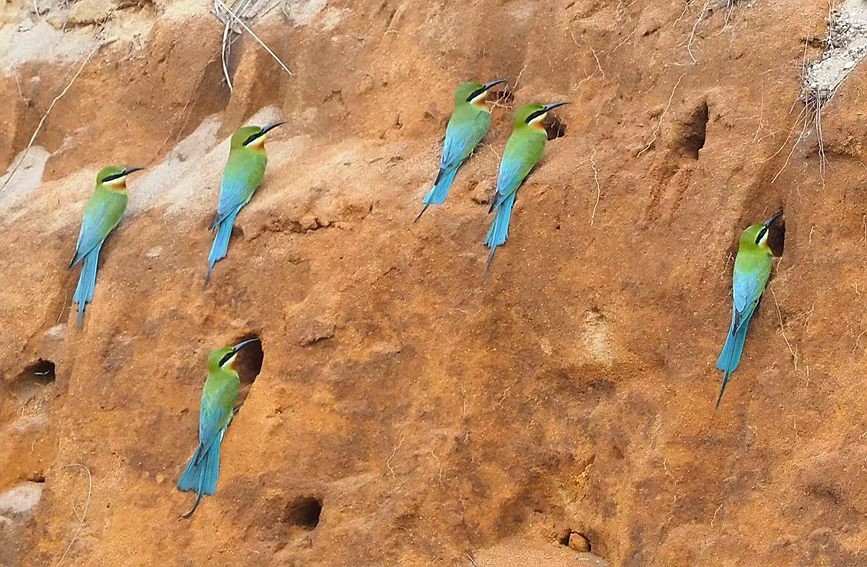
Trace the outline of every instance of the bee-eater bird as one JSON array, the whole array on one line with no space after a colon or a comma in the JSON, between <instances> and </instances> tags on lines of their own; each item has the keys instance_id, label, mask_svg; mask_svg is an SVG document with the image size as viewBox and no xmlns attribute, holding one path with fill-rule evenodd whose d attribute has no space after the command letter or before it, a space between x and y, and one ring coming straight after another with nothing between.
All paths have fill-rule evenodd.
<instances>
[{"instance_id":1,"label":"bee-eater bird","mask_svg":"<svg viewBox=\"0 0 867 567\"><path fill-rule=\"evenodd\" d=\"M202 391L199 420L199 443L177 483L177 487L182 491L197 491L197 496L192 509L181 517L183 519L191 517L205 494L212 495L215 491L219 473L221 441L234 415L234 408L240 389L240 378L234 366L238 352L246 346L259 340L253 337L232 347L224 347L211 352L208 359L208 374Z\"/></svg>"},{"instance_id":2,"label":"bee-eater bird","mask_svg":"<svg viewBox=\"0 0 867 567\"><path fill-rule=\"evenodd\" d=\"M752 225L743 231L740 238L733 271L733 302L732 319L726 340L716 365L718 369L724 373L720 392L716 404L717 409L731 375L737 367L741 358L750 321L761 299L772 270L772 252L768 245L769 230L782 215L781 210L763 223Z\"/></svg>"},{"instance_id":3,"label":"bee-eater bird","mask_svg":"<svg viewBox=\"0 0 867 567\"><path fill-rule=\"evenodd\" d=\"M484 243L491 249L485 272L486 277L494 257L496 248L506 242L512 210L518 189L542 156L547 139L547 133L543 122L550 111L568 103L564 101L545 105L539 104L527 104L515 109L513 131L507 142L498 173L496 193L492 201L489 212L497 211Z\"/></svg>"},{"instance_id":4,"label":"bee-eater bird","mask_svg":"<svg viewBox=\"0 0 867 567\"><path fill-rule=\"evenodd\" d=\"M496 80L484 84L472 82L459 85L456 90L454 98L454 109L447 126L439 171L433 187L423 199L424 207L413 222L417 222L429 206L442 204L445 200L458 170L489 130L491 121L490 110L485 103L486 97L492 87L507 82L503 80Z\"/></svg>"},{"instance_id":5,"label":"bee-eater bird","mask_svg":"<svg viewBox=\"0 0 867 567\"><path fill-rule=\"evenodd\" d=\"M210 228L217 231L209 256L209 266L205 282L207 284L215 263L226 256L235 219L240 211L251 199L263 178L267 161L267 156L264 145L269 131L286 122L278 122L262 128L255 126L248 126L238 129L231 138L230 152L224 171L221 184L218 210Z\"/></svg>"},{"instance_id":6,"label":"bee-eater bird","mask_svg":"<svg viewBox=\"0 0 867 567\"><path fill-rule=\"evenodd\" d=\"M142 168L125 168L118 166L110 166L102 169L97 176L95 192L86 206L74 255L68 266L70 268L76 264L83 261L80 277L72 300L78 304L77 326L82 326L86 305L93 300L100 251L106 239L119 223L125 211L128 201L128 194L126 186L126 176Z\"/></svg>"}]
</instances>

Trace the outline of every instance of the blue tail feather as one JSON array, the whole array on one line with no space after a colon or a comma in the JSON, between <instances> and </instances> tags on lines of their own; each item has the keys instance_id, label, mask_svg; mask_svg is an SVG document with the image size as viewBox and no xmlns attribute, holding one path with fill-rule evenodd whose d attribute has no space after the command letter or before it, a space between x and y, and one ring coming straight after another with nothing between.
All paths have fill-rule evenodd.
<instances>
[{"instance_id":1,"label":"blue tail feather","mask_svg":"<svg viewBox=\"0 0 867 567\"><path fill-rule=\"evenodd\" d=\"M421 217L430 205L438 205L443 203L447 197L459 167L455 167L450 170L440 170L436 180L434 186L423 199L424 207L415 220L414 223Z\"/></svg>"},{"instance_id":2,"label":"blue tail feather","mask_svg":"<svg viewBox=\"0 0 867 567\"><path fill-rule=\"evenodd\" d=\"M743 319L737 327L735 327L735 321L733 321L728 333L726 340L717 362L716 368L724 372L720 393L717 400L716 406L719 407L722 396L730 377L738 366L743 352L750 319L752 314L751 313Z\"/></svg>"},{"instance_id":3,"label":"blue tail feather","mask_svg":"<svg viewBox=\"0 0 867 567\"><path fill-rule=\"evenodd\" d=\"M195 491L200 494L210 495L214 493L219 475L220 451L222 434L207 448L199 444L177 483L178 488L183 491Z\"/></svg>"},{"instance_id":4,"label":"blue tail feather","mask_svg":"<svg viewBox=\"0 0 867 567\"><path fill-rule=\"evenodd\" d=\"M510 222L513 207L515 201L516 193L512 193L502 201L496 211L494 219L484 242L491 250L485 273L486 278L497 247L503 244L507 241Z\"/></svg>"},{"instance_id":5,"label":"blue tail feather","mask_svg":"<svg viewBox=\"0 0 867 567\"><path fill-rule=\"evenodd\" d=\"M73 300L78 306L77 326L82 327L84 315L87 304L91 302L93 298L98 266L99 256L104 240L98 244L89 252L84 256L80 275L76 289L74 293Z\"/></svg>"},{"instance_id":6,"label":"blue tail feather","mask_svg":"<svg viewBox=\"0 0 867 567\"><path fill-rule=\"evenodd\" d=\"M209 256L209 267L205 282L208 280L216 262L220 260L226 256L234 223L240 208L230 213L221 221L217 225L217 231Z\"/></svg>"},{"instance_id":7,"label":"blue tail feather","mask_svg":"<svg viewBox=\"0 0 867 567\"><path fill-rule=\"evenodd\" d=\"M447 197L459 167L455 167L450 170L441 171L437 178L434 186L426 196L423 201L424 205L435 204L442 204Z\"/></svg>"}]
</instances>

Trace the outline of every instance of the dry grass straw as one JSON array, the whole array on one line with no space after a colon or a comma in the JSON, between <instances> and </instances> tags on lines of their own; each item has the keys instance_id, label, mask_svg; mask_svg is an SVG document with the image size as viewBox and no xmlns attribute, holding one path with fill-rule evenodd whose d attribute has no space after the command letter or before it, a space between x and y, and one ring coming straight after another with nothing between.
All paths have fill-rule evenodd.
<instances>
[{"instance_id":1,"label":"dry grass straw","mask_svg":"<svg viewBox=\"0 0 867 567\"><path fill-rule=\"evenodd\" d=\"M686 49L694 65L698 60L692 50L698 28L707 15L720 8L725 8L726 12L725 16L724 27L728 26L731 22L735 5L742 2L744 0L705 0L705 1L691 29L687 42ZM675 23L679 22L683 17L692 2L690 0L685 6L684 11Z\"/></svg>"},{"instance_id":2,"label":"dry grass straw","mask_svg":"<svg viewBox=\"0 0 867 567\"><path fill-rule=\"evenodd\" d=\"M77 468L86 473L87 481L87 490L83 506L80 512L73 499L72 506L73 512L79 522L73 533L69 543L55 565L57 567L61 564L68 554L77 539L81 533L84 527L89 506L91 502L93 484L91 472L85 465L78 463L66 465L60 469Z\"/></svg>"},{"instance_id":3,"label":"dry grass straw","mask_svg":"<svg viewBox=\"0 0 867 567\"><path fill-rule=\"evenodd\" d=\"M81 64L70 80L58 95L52 101L40 119L26 147L0 187L0 191L5 189L27 156L44 124L52 110L59 100L65 96L82 72L87 64L99 50L110 42L99 43L88 55Z\"/></svg>"},{"instance_id":4,"label":"dry grass straw","mask_svg":"<svg viewBox=\"0 0 867 567\"><path fill-rule=\"evenodd\" d=\"M672 89L666 105L659 116L651 138L644 148L643 148L637 153L635 157L639 157L650 149L657 140L661 129L664 117L671 107L675 93L682 80L687 73L683 72L680 76Z\"/></svg>"},{"instance_id":5,"label":"dry grass straw","mask_svg":"<svg viewBox=\"0 0 867 567\"><path fill-rule=\"evenodd\" d=\"M233 92L233 86L228 67L228 61L232 45L241 32L235 28L235 24L251 35L254 39L280 66L291 77L292 72L264 41L246 24L244 20L252 20L259 16L269 13L277 4L273 4L263 11L262 3L257 0L238 0L230 7L221 0L213 0L213 11L215 15L224 25L223 35L221 45L221 55L223 72L229 91Z\"/></svg>"}]
</instances>

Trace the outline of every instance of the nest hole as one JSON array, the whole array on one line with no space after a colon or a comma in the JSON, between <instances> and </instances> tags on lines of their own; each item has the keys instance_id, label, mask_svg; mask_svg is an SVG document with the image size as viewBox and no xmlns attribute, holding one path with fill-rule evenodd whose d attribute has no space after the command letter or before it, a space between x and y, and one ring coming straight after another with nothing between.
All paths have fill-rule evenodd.
<instances>
[{"instance_id":1,"label":"nest hole","mask_svg":"<svg viewBox=\"0 0 867 567\"><path fill-rule=\"evenodd\" d=\"M566 135L566 124L564 123L557 117L549 114L544 121L544 126L547 133L547 140L549 141Z\"/></svg>"},{"instance_id":2,"label":"nest hole","mask_svg":"<svg viewBox=\"0 0 867 567\"><path fill-rule=\"evenodd\" d=\"M55 365L52 361L40 358L35 362L29 365L10 383L9 388L10 393L22 403L26 403L43 393L43 389L54 383L56 379L55 370Z\"/></svg>"},{"instance_id":3,"label":"nest hole","mask_svg":"<svg viewBox=\"0 0 867 567\"><path fill-rule=\"evenodd\" d=\"M693 112L685 126L681 144L681 154L696 160L698 159L700 150L705 146L707 126L709 116L709 109L706 101L702 101L701 103Z\"/></svg>"},{"instance_id":4,"label":"nest hole","mask_svg":"<svg viewBox=\"0 0 867 567\"><path fill-rule=\"evenodd\" d=\"M235 344L251 339L259 339L255 342L247 345L238 352L235 362L234 367L240 378L241 385L237 401L235 405L235 411L238 411L243 405L256 379L260 373L263 364L264 356L264 352L261 338L255 334L249 333L238 338Z\"/></svg>"},{"instance_id":5,"label":"nest hole","mask_svg":"<svg viewBox=\"0 0 867 567\"><path fill-rule=\"evenodd\" d=\"M511 89L503 88L502 90L496 91L490 91L493 98L497 104L509 105L514 102L514 93Z\"/></svg>"},{"instance_id":6,"label":"nest hole","mask_svg":"<svg viewBox=\"0 0 867 567\"><path fill-rule=\"evenodd\" d=\"M252 339L257 339L257 341L246 346L238 352L234 367L238 373L242 384L252 385L260 373L263 364L264 354L261 338L255 334L247 334L237 339L236 344Z\"/></svg>"},{"instance_id":7,"label":"nest hole","mask_svg":"<svg viewBox=\"0 0 867 567\"><path fill-rule=\"evenodd\" d=\"M309 531L314 530L318 525L320 519L322 508L322 501L320 498L307 496L297 498L287 505L283 516L282 521L292 526L297 526Z\"/></svg>"},{"instance_id":8,"label":"nest hole","mask_svg":"<svg viewBox=\"0 0 867 567\"><path fill-rule=\"evenodd\" d=\"M24 372L22 374L22 378L29 378L32 380L45 384L46 384L56 381L55 367L55 363L49 360L40 358L34 363L25 368Z\"/></svg>"},{"instance_id":9,"label":"nest hole","mask_svg":"<svg viewBox=\"0 0 867 567\"><path fill-rule=\"evenodd\" d=\"M578 552L591 552L591 544L588 537L584 534L570 529L565 532L558 540L560 544Z\"/></svg>"},{"instance_id":10,"label":"nest hole","mask_svg":"<svg viewBox=\"0 0 867 567\"><path fill-rule=\"evenodd\" d=\"M781 218L770 227L768 233L768 245L775 257L779 257L783 255L784 248L785 232L786 232L785 221Z\"/></svg>"}]
</instances>

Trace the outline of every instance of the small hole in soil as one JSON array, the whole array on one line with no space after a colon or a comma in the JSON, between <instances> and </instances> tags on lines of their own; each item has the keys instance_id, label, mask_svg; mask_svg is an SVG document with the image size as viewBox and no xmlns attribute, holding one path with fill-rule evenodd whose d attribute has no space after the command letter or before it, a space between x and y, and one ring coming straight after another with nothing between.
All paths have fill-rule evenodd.
<instances>
[{"instance_id":1,"label":"small hole in soil","mask_svg":"<svg viewBox=\"0 0 867 567\"><path fill-rule=\"evenodd\" d=\"M768 232L768 245L774 256L779 257L783 255L784 247L785 233L786 229L785 222L782 218L771 226Z\"/></svg>"},{"instance_id":2,"label":"small hole in soil","mask_svg":"<svg viewBox=\"0 0 867 567\"><path fill-rule=\"evenodd\" d=\"M681 147L681 154L697 160L699 157L699 152L705 144L707 124L709 116L709 109L706 101L702 101L700 105L694 111L685 127Z\"/></svg>"},{"instance_id":3,"label":"small hole in soil","mask_svg":"<svg viewBox=\"0 0 867 567\"><path fill-rule=\"evenodd\" d=\"M10 392L21 402L25 403L41 393L44 388L54 383L56 378L55 371L55 364L48 360L38 358L37 362L31 364L24 369L10 384Z\"/></svg>"},{"instance_id":4,"label":"small hole in soil","mask_svg":"<svg viewBox=\"0 0 867 567\"><path fill-rule=\"evenodd\" d=\"M544 124L547 134L548 141L565 136L567 126L556 117L550 114L545 118Z\"/></svg>"},{"instance_id":5,"label":"small hole in soil","mask_svg":"<svg viewBox=\"0 0 867 567\"><path fill-rule=\"evenodd\" d=\"M490 94L491 98L499 104L511 104L514 100L514 92L508 88L504 88L499 91L490 91L491 95Z\"/></svg>"},{"instance_id":6,"label":"small hole in soil","mask_svg":"<svg viewBox=\"0 0 867 567\"><path fill-rule=\"evenodd\" d=\"M319 522L322 509L322 503L321 499L315 497L305 496L297 498L286 507L282 521L294 526L298 526L307 530L312 530L316 528Z\"/></svg>"},{"instance_id":7,"label":"small hole in soil","mask_svg":"<svg viewBox=\"0 0 867 567\"><path fill-rule=\"evenodd\" d=\"M569 530L558 540L561 545L566 546L575 551L582 552L591 552L591 545L589 539L583 534L579 532L571 530Z\"/></svg>"},{"instance_id":8,"label":"small hole in soil","mask_svg":"<svg viewBox=\"0 0 867 567\"><path fill-rule=\"evenodd\" d=\"M24 378L30 378L36 381L46 384L54 382L56 378L55 371L55 365L52 361L39 358L36 363L34 363L26 367L21 377Z\"/></svg>"},{"instance_id":9,"label":"small hole in soil","mask_svg":"<svg viewBox=\"0 0 867 567\"><path fill-rule=\"evenodd\" d=\"M257 334L249 333L238 338L234 343L237 344L250 339L258 339L258 341L249 344L242 348L238 353L235 362L234 367L238 374L240 379L241 385L238 398L235 405L235 411L238 411L245 402L251 388L261 370L264 358L264 354L261 339Z\"/></svg>"},{"instance_id":10,"label":"small hole in soil","mask_svg":"<svg viewBox=\"0 0 867 567\"><path fill-rule=\"evenodd\" d=\"M255 334L246 334L237 339L236 344L251 339L259 339L258 341L247 345L239 351L234 366L235 369L238 373L242 384L252 384L255 380L261 371L264 355L261 339Z\"/></svg>"}]
</instances>

